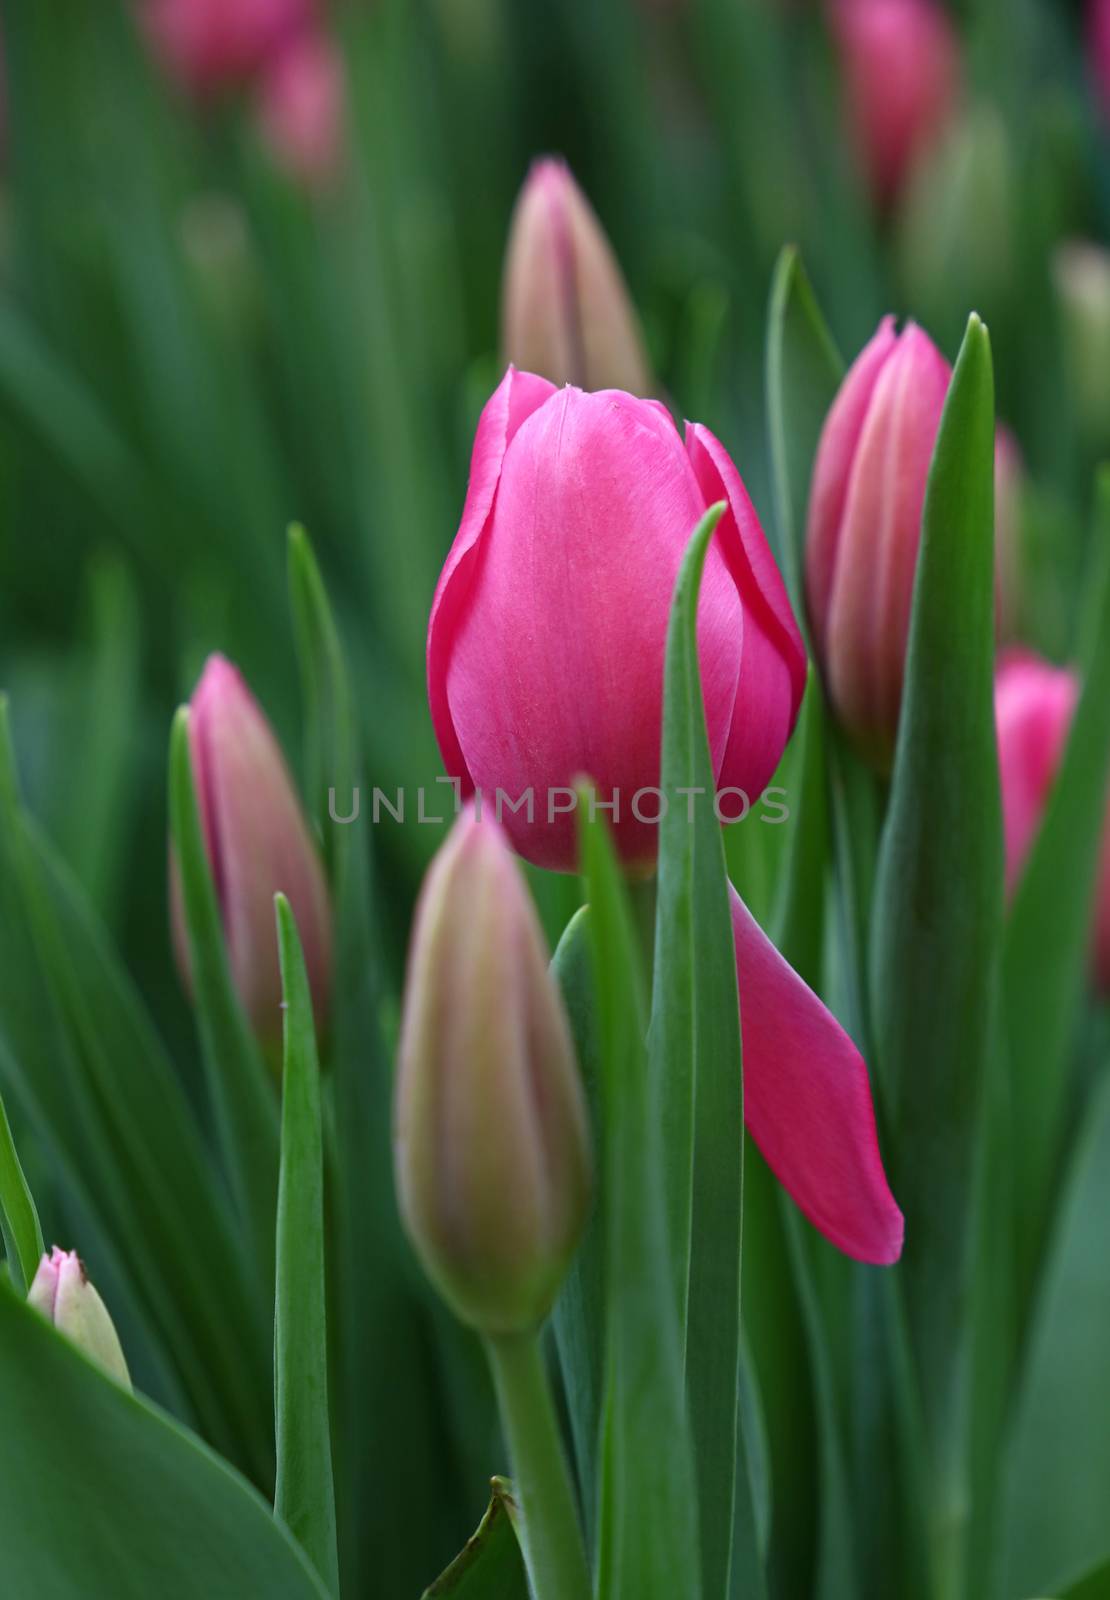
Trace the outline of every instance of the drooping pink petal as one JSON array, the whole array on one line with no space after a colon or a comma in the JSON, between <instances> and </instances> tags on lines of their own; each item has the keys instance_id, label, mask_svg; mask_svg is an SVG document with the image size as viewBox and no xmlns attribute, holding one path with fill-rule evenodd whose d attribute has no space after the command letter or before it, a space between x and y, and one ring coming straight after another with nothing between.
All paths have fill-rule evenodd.
<instances>
[{"instance_id":1,"label":"drooping pink petal","mask_svg":"<svg viewBox=\"0 0 1110 1600\"><path fill-rule=\"evenodd\" d=\"M797 975L760 928L734 890L729 891L737 961L743 1045L745 1121L766 1162L809 1220L843 1253L864 1262L885 1266L900 1258L903 1240L903 1218L888 1186L878 1146L874 1109L866 1066L855 1045L819 999Z\"/></svg>"},{"instance_id":2,"label":"drooping pink petal","mask_svg":"<svg viewBox=\"0 0 1110 1600\"><path fill-rule=\"evenodd\" d=\"M687 424L686 447L707 506L723 498L728 507L714 536L736 585L742 608L742 638L740 671L727 744L718 771L720 788L739 788L753 804L769 782L793 730L805 689L807 666L805 649L783 582L754 509L734 463L714 435L701 424Z\"/></svg>"},{"instance_id":3,"label":"drooping pink petal","mask_svg":"<svg viewBox=\"0 0 1110 1600\"><path fill-rule=\"evenodd\" d=\"M461 523L441 574L432 603L427 643L427 680L432 721L447 773L461 782L464 796L473 793L474 786L453 725L447 694L447 668L454 637L473 576L476 551L494 503L506 448L524 419L557 390L547 380L511 367L481 413L472 453L469 482Z\"/></svg>"}]
</instances>

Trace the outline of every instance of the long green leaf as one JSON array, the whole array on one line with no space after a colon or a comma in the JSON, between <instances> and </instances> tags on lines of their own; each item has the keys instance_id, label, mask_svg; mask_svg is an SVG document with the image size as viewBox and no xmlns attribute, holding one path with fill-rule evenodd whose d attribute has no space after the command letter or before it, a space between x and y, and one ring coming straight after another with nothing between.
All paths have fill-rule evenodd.
<instances>
[{"instance_id":1,"label":"long green leaf","mask_svg":"<svg viewBox=\"0 0 1110 1600\"><path fill-rule=\"evenodd\" d=\"M202 1442L149 1404L105 1376L25 1303L0 1287L0 1384L4 1393L4 1449L0 1454L0 1523L4 1530L3 1566L6 1592L39 1600L87 1600L90 1595L111 1595L114 1600L147 1600L152 1593L171 1600L239 1600L248 1595L265 1595L273 1600L323 1600L325 1592L299 1550L256 1491Z\"/></svg>"},{"instance_id":2,"label":"long green leaf","mask_svg":"<svg viewBox=\"0 0 1110 1600\"><path fill-rule=\"evenodd\" d=\"M624 889L603 823L595 817L583 822L582 851L596 994L602 1105L602 1154L599 1201L605 1217L606 1328L598 1566L598 1600L699 1600L701 1589L696 1495L673 1280L668 1268L666 1224L658 1184L661 1154L658 1129L652 1115L645 1044L646 1011L638 943ZM581 797L580 811L589 813L589 796Z\"/></svg>"},{"instance_id":3,"label":"long green leaf","mask_svg":"<svg viewBox=\"0 0 1110 1600\"><path fill-rule=\"evenodd\" d=\"M278 1120L275 1100L265 1066L232 984L217 900L204 845L189 748L188 709L183 707L175 715L170 746L169 781L171 838L180 876L196 1009L209 1090L228 1179L265 1286L272 1286L274 1269L274 1230L278 1161Z\"/></svg>"},{"instance_id":4,"label":"long green leaf","mask_svg":"<svg viewBox=\"0 0 1110 1600\"><path fill-rule=\"evenodd\" d=\"M0 1096L0 1221L9 1271L16 1288L25 1291L30 1286L44 1251L43 1237L35 1205L17 1154L4 1102Z\"/></svg>"},{"instance_id":5,"label":"long green leaf","mask_svg":"<svg viewBox=\"0 0 1110 1600\"><path fill-rule=\"evenodd\" d=\"M1020 1181L1015 1187L1021 1292L1026 1301L1031 1293L1051 1214L1052 1190L1071 1084L1075 1019L1084 984L1110 761L1110 471L1099 474L1096 537L1097 568L1091 590L1096 626L1090 630L1093 646L1065 752L1044 818L1016 891L1004 942L1003 979L1014 1120L1014 1150L1019 1153Z\"/></svg>"},{"instance_id":6,"label":"long green leaf","mask_svg":"<svg viewBox=\"0 0 1110 1600\"><path fill-rule=\"evenodd\" d=\"M328 1392L322 1136L318 1062L311 999L300 941L289 902L280 894L275 898L284 1005L284 1051L280 1172L277 1214L275 1339L275 1414L277 1459L274 1511L293 1532L331 1593L338 1597L339 1587Z\"/></svg>"},{"instance_id":7,"label":"long green leaf","mask_svg":"<svg viewBox=\"0 0 1110 1600\"><path fill-rule=\"evenodd\" d=\"M671 801L660 822L654 979L649 1050L652 1087L662 1130L663 1190L667 1205L678 1318L697 1473L703 1584L708 1595L727 1592L734 1560L750 1584L760 1575L751 1504L744 1519L733 1518L735 1472L746 1470L739 1443L740 1296L744 1129L740 1022L736 968L722 834L715 810L715 776L707 737L697 652L697 604L702 570L711 539L725 507L720 504L708 511L692 535L674 590L666 654L660 787ZM747 1548L732 1551L734 1525L747 1536Z\"/></svg>"},{"instance_id":8,"label":"long green leaf","mask_svg":"<svg viewBox=\"0 0 1110 1600\"><path fill-rule=\"evenodd\" d=\"M906 1216L904 1278L913 1346L921 1377L935 1475L932 1540L944 1573L956 1567L966 1508L966 1317L972 1200L1001 926L1002 846L993 702L993 384L988 332L973 314L953 376L939 430L926 495L893 783L876 884L871 996L879 1066L893 1138L894 1188Z\"/></svg>"}]
</instances>

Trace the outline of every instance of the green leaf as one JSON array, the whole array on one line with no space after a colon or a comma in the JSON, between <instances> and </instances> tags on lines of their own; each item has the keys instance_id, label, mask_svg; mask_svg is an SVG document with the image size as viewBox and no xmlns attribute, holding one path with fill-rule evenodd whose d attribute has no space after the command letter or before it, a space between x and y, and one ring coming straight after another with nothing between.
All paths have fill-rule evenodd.
<instances>
[{"instance_id":1,"label":"green leaf","mask_svg":"<svg viewBox=\"0 0 1110 1600\"><path fill-rule=\"evenodd\" d=\"M646 1014L640 952L627 897L604 826L585 794L580 799L582 851L597 1008L597 1033L601 1068L602 1146L599 1202L605 1218L606 1327L598 1565L600 1600L699 1600L701 1592L696 1491L684 1392L681 1347L658 1176L661 1166L660 1133L652 1114L645 1044Z\"/></svg>"},{"instance_id":2,"label":"green leaf","mask_svg":"<svg viewBox=\"0 0 1110 1600\"><path fill-rule=\"evenodd\" d=\"M492 1494L489 1506L476 1531L464 1549L437 1580L425 1590L422 1600L529 1600L528 1583L514 1525L516 1511L510 1481L495 1477L492 1481Z\"/></svg>"},{"instance_id":3,"label":"green leaf","mask_svg":"<svg viewBox=\"0 0 1110 1600\"><path fill-rule=\"evenodd\" d=\"M1057 1229L1045 1261L1043 1281L1008 1463L1004 1593L1033 1592L1056 1594L1059 1581L1110 1555L1110 1385L1107 1358L1107 1329L1110 1325L1110 1257L1105 1244L1110 1206L1110 1079L1104 1076L1083 1124L1063 1190Z\"/></svg>"},{"instance_id":4,"label":"green leaf","mask_svg":"<svg viewBox=\"0 0 1110 1600\"><path fill-rule=\"evenodd\" d=\"M335 1511L328 1401L323 1166L319 1073L311 999L300 940L288 901L280 893L275 899L285 1012L280 1173L277 1214L275 1337L275 1410L277 1465L274 1510L296 1537L333 1596L339 1593Z\"/></svg>"},{"instance_id":5,"label":"green leaf","mask_svg":"<svg viewBox=\"0 0 1110 1600\"><path fill-rule=\"evenodd\" d=\"M1090 595L1097 625L1089 630L1092 647L1067 745L1043 820L1015 894L1004 940L1003 977L1014 1125L1014 1150L1020 1152L1020 1181L1015 1187L1020 1286L1025 1301L1030 1296L1050 1217L1072 1075L1075 1018L1086 981L1087 960L1110 763L1110 467L1099 475L1095 548L1098 560Z\"/></svg>"},{"instance_id":6,"label":"green leaf","mask_svg":"<svg viewBox=\"0 0 1110 1600\"><path fill-rule=\"evenodd\" d=\"M295 1544L254 1489L195 1436L103 1374L31 1308L0 1287L0 1384L4 1393L5 1450L0 1455L0 1522L4 1529L5 1589L40 1600L88 1600L89 1594L110 1595L116 1600L143 1600L155 1593L167 1600L242 1600L245 1595L265 1595L276 1600L323 1600L325 1593Z\"/></svg>"},{"instance_id":7,"label":"green leaf","mask_svg":"<svg viewBox=\"0 0 1110 1600\"><path fill-rule=\"evenodd\" d=\"M715 809L715 777L706 730L697 651L697 601L704 560L724 506L709 509L693 533L676 583L669 624L665 670L660 788L671 802L660 822L653 1000L649 1047L652 1090L662 1129L662 1186L667 1207L671 1259L698 1484L702 1576L707 1595L727 1592L734 1560L749 1579L760 1571L749 1492L746 1516L734 1519L735 1473L746 1465L739 1448L740 1294L744 1129L740 1022L736 966L722 833ZM732 1551L734 1528L747 1535L747 1548Z\"/></svg>"},{"instance_id":8,"label":"green leaf","mask_svg":"<svg viewBox=\"0 0 1110 1600\"><path fill-rule=\"evenodd\" d=\"M775 525L779 556L797 616L804 617L805 610L802 578L804 565L804 530L810 480L822 426L843 376L843 362L822 316L796 248L787 245L780 254L773 277L769 310L765 372Z\"/></svg>"},{"instance_id":9,"label":"green leaf","mask_svg":"<svg viewBox=\"0 0 1110 1600\"><path fill-rule=\"evenodd\" d=\"M232 983L217 899L204 844L190 756L187 706L175 715L170 744L169 782L171 842L179 871L197 1016L208 1085L228 1181L265 1287L274 1283L274 1228L278 1159L278 1115L272 1085Z\"/></svg>"},{"instance_id":10,"label":"green leaf","mask_svg":"<svg viewBox=\"0 0 1110 1600\"><path fill-rule=\"evenodd\" d=\"M599 1432L604 1381L603 1331L605 1323L604 1219L601 1206L595 1207L559 1297L552 1320L570 1423L588 1547L593 1550L596 1530ZM551 971L559 986L568 1015L590 1113L590 1124L599 1145L603 1142L601 1079L598 1032L598 1005L594 982L588 908L581 906L567 926L552 958Z\"/></svg>"},{"instance_id":11,"label":"green leaf","mask_svg":"<svg viewBox=\"0 0 1110 1600\"><path fill-rule=\"evenodd\" d=\"M933 1541L944 1571L956 1564L966 1508L965 1466L967 1398L963 1390L972 1205L1002 914L1002 842L993 700L993 383L988 332L973 314L955 369L943 413L927 487L892 789L876 881L871 996L877 1054L893 1146L893 1187L906 1216L906 1250L901 1271L932 1449L934 1477Z\"/></svg>"},{"instance_id":12,"label":"green leaf","mask_svg":"<svg viewBox=\"0 0 1110 1600\"><path fill-rule=\"evenodd\" d=\"M43 1237L35 1205L18 1158L4 1102L0 1096L0 1221L8 1266L15 1287L25 1293L30 1286L44 1251Z\"/></svg>"}]
</instances>

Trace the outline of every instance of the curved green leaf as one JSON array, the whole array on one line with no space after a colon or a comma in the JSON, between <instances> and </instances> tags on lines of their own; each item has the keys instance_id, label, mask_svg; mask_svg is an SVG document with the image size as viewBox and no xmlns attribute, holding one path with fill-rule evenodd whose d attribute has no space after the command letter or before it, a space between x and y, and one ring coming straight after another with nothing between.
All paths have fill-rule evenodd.
<instances>
[{"instance_id":1,"label":"curved green leaf","mask_svg":"<svg viewBox=\"0 0 1110 1600\"><path fill-rule=\"evenodd\" d=\"M37 1212L18 1157L2 1096L0 1096L0 1222L9 1270L15 1287L25 1292L30 1286L44 1251L43 1238Z\"/></svg>"},{"instance_id":2,"label":"curved green leaf","mask_svg":"<svg viewBox=\"0 0 1110 1600\"><path fill-rule=\"evenodd\" d=\"M109 1595L118 1600L242 1600L245 1595L265 1595L270 1600L325 1600L325 1592L296 1545L252 1487L203 1443L158 1410L107 1378L24 1302L0 1288L0 1386L3 1390L5 1447L0 1454L0 1524L4 1528L3 1559L6 1591L40 1600L88 1600L89 1595Z\"/></svg>"}]
</instances>

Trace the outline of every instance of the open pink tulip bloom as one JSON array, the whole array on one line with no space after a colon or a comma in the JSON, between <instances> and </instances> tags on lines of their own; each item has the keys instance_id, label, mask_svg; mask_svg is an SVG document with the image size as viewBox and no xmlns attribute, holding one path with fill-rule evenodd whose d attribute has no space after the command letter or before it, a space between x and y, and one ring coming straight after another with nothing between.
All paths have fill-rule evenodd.
<instances>
[{"instance_id":1,"label":"open pink tulip bloom","mask_svg":"<svg viewBox=\"0 0 1110 1600\"><path fill-rule=\"evenodd\" d=\"M632 868L648 867L656 854L656 829L633 818L627 804L638 789L658 784L665 638L675 578L691 532L709 504L728 503L706 561L699 611L699 650L708 733L718 787L740 787L753 801L769 781L793 727L805 682L805 654L784 588L739 475L720 443L701 425L688 425L684 443L663 406L616 391L587 394L511 369L481 415L462 523L437 588L429 627L428 668L432 714L445 765L466 796L479 788L488 807L499 789L513 801L534 790L535 821L505 808L501 820L518 852L546 867L570 871L575 863L574 817L546 818L545 795L589 774L604 801L619 793L622 805L613 829L619 853ZM773 946L734 894L732 912L743 1029L746 1120L769 1165L809 1219L845 1253L884 1265L900 1255L903 1221L882 1172L866 1065L844 1031Z\"/></svg>"}]
</instances>

